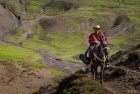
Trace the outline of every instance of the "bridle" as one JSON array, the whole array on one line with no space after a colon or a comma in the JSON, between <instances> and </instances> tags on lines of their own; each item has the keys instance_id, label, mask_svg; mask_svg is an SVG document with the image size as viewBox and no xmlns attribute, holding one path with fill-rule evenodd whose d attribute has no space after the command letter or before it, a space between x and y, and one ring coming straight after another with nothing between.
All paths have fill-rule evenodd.
<instances>
[{"instance_id":1,"label":"bridle","mask_svg":"<svg viewBox=\"0 0 140 94\"><path fill-rule=\"evenodd\" d=\"M106 60L105 55L103 60L98 57L95 53L93 53L94 57L100 61L101 62L105 62Z\"/></svg>"}]
</instances>

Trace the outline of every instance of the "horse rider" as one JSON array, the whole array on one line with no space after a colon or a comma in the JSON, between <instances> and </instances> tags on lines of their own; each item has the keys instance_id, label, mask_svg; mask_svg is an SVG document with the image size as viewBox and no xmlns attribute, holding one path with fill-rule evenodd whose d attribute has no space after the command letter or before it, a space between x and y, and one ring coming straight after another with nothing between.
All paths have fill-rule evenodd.
<instances>
[{"instance_id":1,"label":"horse rider","mask_svg":"<svg viewBox=\"0 0 140 94\"><path fill-rule=\"evenodd\" d=\"M106 59L106 63L108 63L108 59L109 49L108 42L103 32L101 32L101 28L100 25L97 25L93 27L93 28L95 32L90 35L89 38L89 44L90 44L86 52L85 53L86 58L89 60L89 63L91 59L90 58L90 57L92 53L93 51L93 53L96 52L97 47L101 44L103 48L104 54L105 52ZM97 59L95 57L92 58Z\"/></svg>"}]
</instances>

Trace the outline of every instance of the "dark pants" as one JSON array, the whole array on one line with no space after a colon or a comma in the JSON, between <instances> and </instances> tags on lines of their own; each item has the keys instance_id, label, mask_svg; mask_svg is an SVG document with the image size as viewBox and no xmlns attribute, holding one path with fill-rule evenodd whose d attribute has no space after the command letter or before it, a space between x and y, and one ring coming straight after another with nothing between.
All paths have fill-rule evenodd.
<instances>
[{"instance_id":1,"label":"dark pants","mask_svg":"<svg viewBox=\"0 0 140 94\"><path fill-rule=\"evenodd\" d=\"M97 43L97 45L93 45L89 47L85 53L86 54L80 54L79 57L83 62L83 63L87 65L90 64L91 60L91 56L92 57L94 58L92 54L95 53L96 53L97 50L99 46ZM108 56L109 54L109 47L107 45L103 45L103 50L107 59L106 62L107 64L109 60Z\"/></svg>"}]
</instances>

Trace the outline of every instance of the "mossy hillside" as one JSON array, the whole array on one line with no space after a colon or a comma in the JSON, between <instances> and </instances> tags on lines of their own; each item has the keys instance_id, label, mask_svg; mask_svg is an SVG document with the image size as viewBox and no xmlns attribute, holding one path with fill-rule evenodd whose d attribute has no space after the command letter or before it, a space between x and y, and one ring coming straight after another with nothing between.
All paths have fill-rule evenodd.
<instances>
[{"instance_id":1,"label":"mossy hillside","mask_svg":"<svg viewBox=\"0 0 140 94\"><path fill-rule=\"evenodd\" d=\"M46 11L47 10L46 12L45 10L43 14L47 16L52 16L60 14L62 12L64 12L63 6L64 7L63 3L61 1L60 3L58 2L55 6L51 7L46 7Z\"/></svg>"},{"instance_id":2,"label":"mossy hillside","mask_svg":"<svg viewBox=\"0 0 140 94\"><path fill-rule=\"evenodd\" d=\"M98 82L94 80L93 79L93 78L88 77L84 75L80 76L79 76L75 74L73 75L72 75L64 79L63 79L58 88L57 93L58 94L114 94L108 90L102 85Z\"/></svg>"},{"instance_id":3,"label":"mossy hillside","mask_svg":"<svg viewBox=\"0 0 140 94\"><path fill-rule=\"evenodd\" d=\"M88 0L81 0L83 1L79 1L81 2L81 6L78 9L70 11L64 14L67 16L75 17L76 18L83 17L88 18L94 21L95 24L101 24L104 29L107 30L110 25L111 27L113 20L114 22L115 17L120 14L127 14L131 20L137 21L135 20L140 20L139 13L140 13L139 8L140 8L138 4L140 3L140 1L137 0L133 1L124 1L120 6L117 2L117 1L112 0L104 1L106 0L101 0L95 1L97 0L92 0L86 1Z\"/></svg>"},{"instance_id":4,"label":"mossy hillside","mask_svg":"<svg viewBox=\"0 0 140 94\"><path fill-rule=\"evenodd\" d=\"M49 3L51 1L49 0L30 0L30 2L29 0L27 4L28 6L28 7L31 12L31 13L40 14L41 14L42 10L42 6L43 7Z\"/></svg>"},{"instance_id":5,"label":"mossy hillside","mask_svg":"<svg viewBox=\"0 0 140 94\"><path fill-rule=\"evenodd\" d=\"M19 60L17 59L24 59L31 56L32 57L38 59L44 59L39 55L41 54L38 54L30 50L19 47L6 44L2 43L0 43L0 57L2 58L13 59L17 60L15 59Z\"/></svg>"},{"instance_id":6,"label":"mossy hillside","mask_svg":"<svg viewBox=\"0 0 140 94\"><path fill-rule=\"evenodd\" d=\"M89 8L92 10L96 10L94 14L93 12L93 17L96 17L96 12L101 12L99 13L106 12L110 12L112 13L111 16L115 14L119 14L123 13L128 14L128 16L134 20L140 19L139 18L139 7L140 1L138 0L132 0L134 1L129 0L125 1L121 4L119 5L117 1L111 0L97 0L99 1L95 0L82 0L78 1L74 0L71 0L71 4L72 2L73 4L77 4L78 8L88 7ZM29 11L25 11L23 7L20 7L22 6L18 4L16 0L3 0L0 2L5 2L8 6L9 8L18 13L22 15L22 16L24 15L28 17L29 18L31 18L33 15L34 17L39 14L44 14L48 16L48 15L52 15L52 14L56 15L64 11L63 9L64 5L65 4L58 4L54 7L49 7L47 6L50 1L51 0L35 0L27 1L26 5L28 10ZM70 1L68 0L64 0L64 2L70 2ZM46 7L46 9L44 10L42 10L42 7ZM80 12L80 11L76 9L76 12ZM88 14L88 12L87 10L85 14ZM72 11L74 10L75 12L75 9L72 9ZM107 13L106 15L108 15ZM84 16L83 14L82 16Z\"/></svg>"},{"instance_id":7,"label":"mossy hillside","mask_svg":"<svg viewBox=\"0 0 140 94\"><path fill-rule=\"evenodd\" d=\"M21 15L23 17L27 19L32 19L33 17L30 13L26 12L22 6L15 0L1 0L0 2L5 4L7 9L14 13L18 14L16 15Z\"/></svg>"},{"instance_id":8,"label":"mossy hillside","mask_svg":"<svg viewBox=\"0 0 140 94\"><path fill-rule=\"evenodd\" d=\"M123 66L126 66L132 69L138 69L140 66L140 45L139 47L140 44L138 44L132 48L130 49L132 50L126 51L128 52L124 54L119 57L117 61L120 62L116 65L121 66L119 65Z\"/></svg>"},{"instance_id":9,"label":"mossy hillside","mask_svg":"<svg viewBox=\"0 0 140 94\"><path fill-rule=\"evenodd\" d=\"M32 19L36 17L36 16L40 16L42 12L42 10L41 10L43 6L47 5L50 1L51 0L31 0L27 1L25 0L26 4L24 5L23 3L23 5L19 2L16 0L1 0L0 2L5 3L5 4L8 9L9 10L14 12L18 14L19 15L20 15L26 19ZM25 11L25 7L26 5L26 9Z\"/></svg>"},{"instance_id":10,"label":"mossy hillside","mask_svg":"<svg viewBox=\"0 0 140 94\"><path fill-rule=\"evenodd\" d=\"M136 25L135 27L135 31L134 32L127 34L129 35L123 35L125 36L114 39L108 39L110 44L113 44L117 46L117 49L111 49L111 55L115 54L117 51L124 49L124 46L128 44L128 47L131 43L130 44L129 40L134 39L139 36L140 32L140 25ZM139 43L139 39L136 39L138 40L133 43L136 43L132 45L137 45Z\"/></svg>"},{"instance_id":11,"label":"mossy hillside","mask_svg":"<svg viewBox=\"0 0 140 94\"><path fill-rule=\"evenodd\" d=\"M40 34L43 34L39 32L43 32L43 30L40 25L37 30L37 31L39 30L38 34L34 34L36 35L30 40L25 41L24 44L27 46L34 47L38 47L40 49L46 49L51 51L55 53L56 54L61 56L61 58L68 60L75 60L71 58L74 57L72 56L82 53L84 53L85 49L86 51L88 41L86 40L88 36L87 33L88 31L82 30L84 31L77 31L70 33L72 32L50 32L46 34L47 41L42 40L42 38ZM140 31L139 29L139 25L137 25L136 27L135 25L135 30L134 32L119 38L115 39L109 39L109 43L112 44L114 44L116 47L116 49L111 49L111 51L110 55L112 55L116 53L118 51L123 49L124 45L130 44L128 43L128 39L129 40L134 38L138 36L139 36ZM31 43L32 45L32 46L30 45ZM138 42L137 40L137 42L136 45Z\"/></svg>"},{"instance_id":12,"label":"mossy hillside","mask_svg":"<svg viewBox=\"0 0 140 94\"><path fill-rule=\"evenodd\" d=\"M36 47L40 49L49 50L58 55L62 58L66 60L71 60L75 61L72 57L78 54L82 53L86 50L88 41L87 40L87 36L88 38L87 32L90 32L85 30L81 31L77 31L70 33L72 32L50 32L45 35L43 35L44 33L42 32L44 32L41 26L37 26L36 31L37 31L33 37L32 39L26 40L23 44L23 45L34 48L35 47L36 49ZM124 45L126 45L128 40L131 39L132 39L139 35L139 26L136 26L135 29L136 30L132 33L116 39L109 39L109 43L114 45L117 46L117 49L111 49L111 51L110 55L114 54L118 51L123 49ZM47 40L43 40L43 37L45 36ZM68 24L65 26L69 26Z\"/></svg>"},{"instance_id":13,"label":"mossy hillside","mask_svg":"<svg viewBox=\"0 0 140 94\"><path fill-rule=\"evenodd\" d=\"M48 40L43 40L43 37L41 37L45 35L41 35L43 34L43 30L41 26L39 25L35 26L37 27L36 30L36 34L30 39L23 42L23 45L26 46L33 48L36 48L46 50L52 51L54 53L60 56L61 58L66 59L72 59L72 57L70 57L81 53L85 51L83 50L86 49L86 45L87 45L86 41L86 37L87 37L85 33L86 33L88 32L84 30L84 31L67 32L49 32L44 36L47 38L44 38Z\"/></svg>"},{"instance_id":14,"label":"mossy hillside","mask_svg":"<svg viewBox=\"0 0 140 94\"><path fill-rule=\"evenodd\" d=\"M42 56L39 55L41 54L38 54L30 50L25 49L20 47L15 46L2 43L0 43L0 58L11 60L15 60L16 61L25 63L33 66L40 67L44 67L46 66L40 63L35 61L25 59L31 57L36 59L39 60L43 60Z\"/></svg>"},{"instance_id":15,"label":"mossy hillside","mask_svg":"<svg viewBox=\"0 0 140 94\"><path fill-rule=\"evenodd\" d=\"M28 31L27 28L21 27L17 29L16 32L12 33L14 34L10 34L12 35L8 37L7 40L11 42L15 42L21 38L23 34L27 32Z\"/></svg>"},{"instance_id":16,"label":"mossy hillside","mask_svg":"<svg viewBox=\"0 0 140 94\"><path fill-rule=\"evenodd\" d=\"M39 56L41 55L30 50L25 49L20 47L10 45L2 43L0 43L0 61L3 60L7 60L14 61L12 60L23 63L27 65L30 65L36 67L48 69L55 75L58 76L65 76L66 74L60 71L50 68L49 68L45 65L39 62L31 60L26 60L26 58L31 57L39 60L43 60L42 56Z\"/></svg>"},{"instance_id":17,"label":"mossy hillside","mask_svg":"<svg viewBox=\"0 0 140 94\"><path fill-rule=\"evenodd\" d=\"M60 17L66 16L71 18L71 20L67 20L63 25L64 27L69 28L73 26L79 27L81 26L81 22L80 22L75 19L81 19L81 18L86 20L87 19L91 21L93 25L94 24L100 24L102 27L102 29L105 33L108 29L108 28L112 27L113 22L116 16L123 13L128 15L131 20L133 21L137 21L140 19L139 14L139 9L138 11L139 5L139 0L130 1L125 1L121 4L119 5L116 1L112 0L107 0L109 1L103 0L81 0L79 4L79 8L77 9L72 9L66 12L61 12L57 14ZM36 47L40 49L44 49L49 50L61 56L62 58L67 59L72 59L72 56L80 53L84 53L88 43L87 38L87 32L91 32L88 30L81 29L80 31L75 31L71 33L53 32L48 33L44 35L44 31L41 26L37 26L34 30L37 31L31 39L27 40L23 43L23 45L31 47ZM112 39L108 41L118 47L116 50L112 49L111 52L111 54L113 54L124 47L122 45L128 44L127 43L128 39L131 38L128 34L128 36L124 36L123 38ZM40 6L42 6L41 2L37 1L38 0L33 0L31 4L29 4L29 6L32 10L36 10L34 12L38 13L39 15ZM47 39L47 41L42 39L42 37L46 37ZM134 34L132 38L138 34L139 32L136 34ZM60 25L60 32L62 27ZM52 12L54 11L52 8ZM47 11L48 10L44 11L47 12ZM35 7L33 8L30 7ZM13 39L14 41L14 36Z\"/></svg>"}]
</instances>

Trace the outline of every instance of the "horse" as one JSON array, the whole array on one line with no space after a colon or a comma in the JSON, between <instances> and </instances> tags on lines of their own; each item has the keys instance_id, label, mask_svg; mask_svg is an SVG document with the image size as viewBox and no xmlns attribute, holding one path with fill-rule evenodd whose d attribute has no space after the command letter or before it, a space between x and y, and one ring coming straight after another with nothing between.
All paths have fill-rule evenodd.
<instances>
[{"instance_id":1,"label":"horse","mask_svg":"<svg viewBox=\"0 0 140 94\"><path fill-rule=\"evenodd\" d=\"M91 66L91 72L94 78L94 80L97 80L97 76L98 74L97 70L99 66L101 67L100 76L100 81L102 85L103 81L103 77L106 63L106 59L107 60L105 52L104 52L102 44L99 44L96 50L92 50L91 53L90 57L91 61L90 68Z\"/></svg>"}]
</instances>

